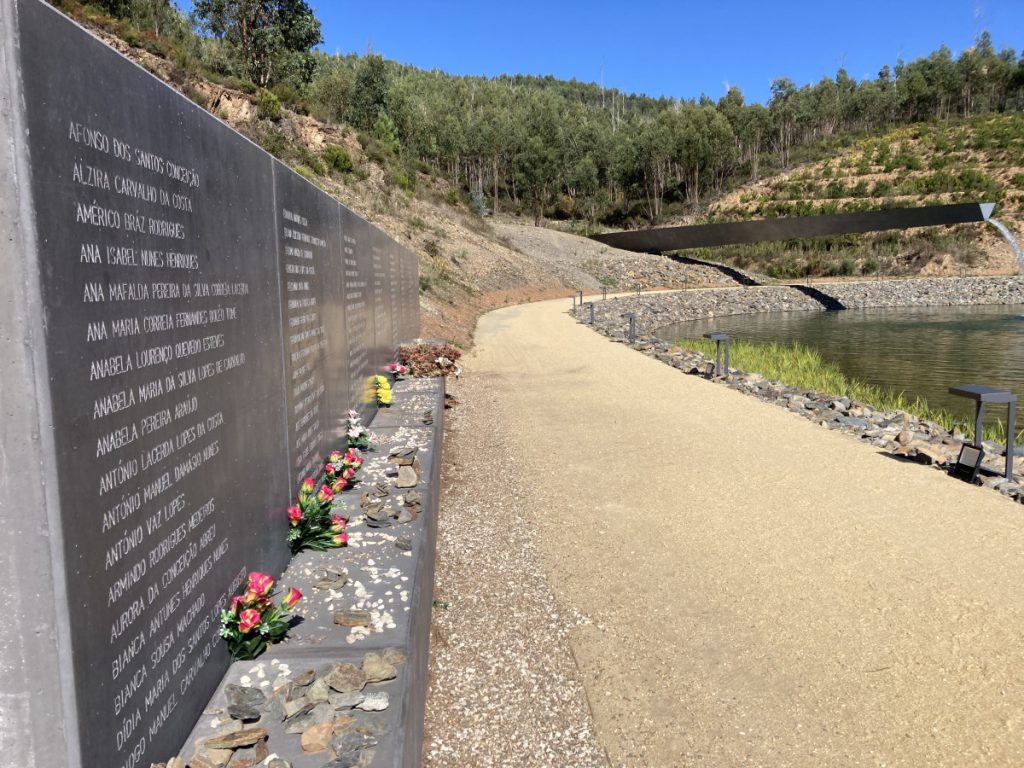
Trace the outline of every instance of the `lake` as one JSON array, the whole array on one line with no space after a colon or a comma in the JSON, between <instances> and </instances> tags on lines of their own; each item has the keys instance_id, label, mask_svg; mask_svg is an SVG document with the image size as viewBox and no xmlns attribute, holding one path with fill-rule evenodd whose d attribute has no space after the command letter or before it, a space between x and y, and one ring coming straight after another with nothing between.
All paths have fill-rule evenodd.
<instances>
[{"instance_id":1,"label":"lake","mask_svg":"<svg viewBox=\"0 0 1024 768\"><path fill-rule=\"evenodd\" d=\"M845 310L833 312L778 312L731 316L679 323L659 329L656 336L668 341L698 337L711 330L722 331L744 341L798 343L815 349L826 359L836 364L847 376L924 398L932 405L945 408L954 413L973 416L973 403L948 394L947 387L957 384L982 384L1011 389L1024 401L1024 305L989 305L958 307L913 307ZM988 410L1005 420L1005 410L997 407Z\"/></svg>"}]
</instances>

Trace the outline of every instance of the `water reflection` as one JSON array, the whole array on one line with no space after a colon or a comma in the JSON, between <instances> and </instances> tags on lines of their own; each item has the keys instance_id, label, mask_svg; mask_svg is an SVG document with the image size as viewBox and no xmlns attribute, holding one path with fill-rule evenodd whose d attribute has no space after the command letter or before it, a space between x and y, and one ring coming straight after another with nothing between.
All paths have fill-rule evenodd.
<instances>
[{"instance_id":1,"label":"water reflection","mask_svg":"<svg viewBox=\"0 0 1024 768\"><path fill-rule=\"evenodd\" d=\"M947 387L956 384L981 384L1009 388L1024 401L1024 305L910 308L849 310L837 312L784 312L740 315L674 324L657 331L661 339L697 338L711 330L723 331L739 339L760 342L800 343L818 350L826 359L835 363L846 375L927 399L932 404L959 414L973 414L972 407L964 399L948 395Z\"/></svg>"}]
</instances>

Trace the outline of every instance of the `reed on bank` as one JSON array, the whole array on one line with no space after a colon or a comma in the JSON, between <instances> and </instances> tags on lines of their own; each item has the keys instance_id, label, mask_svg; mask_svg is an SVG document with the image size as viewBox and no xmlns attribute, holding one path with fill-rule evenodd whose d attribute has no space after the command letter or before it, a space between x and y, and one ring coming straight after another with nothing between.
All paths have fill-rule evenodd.
<instances>
[{"instance_id":1,"label":"reed on bank","mask_svg":"<svg viewBox=\"0 0 1024 768\"><path fill-rule=\"evenodd\" d=\"M755 372L770 380L801 389L811 390L837 398L843 396L867 405L880 412L904 411L925 420L939 424L949 431L958 426L968 439L973 436L973 422L931 405L921 397L910 398L901 392L867 383L847 376L834 364L824 359L816 350L800 344L756 343L733 339L730 343L730 365L746 372ZM715 343L707 339L679 339L676 344L681 348L700 353L712 360L715 355ZM1006 426L1001 420L984 426L983 439L1005 443ZM1016 436L1019 445L1023 431Z\"/></svg>"}]
</instances>

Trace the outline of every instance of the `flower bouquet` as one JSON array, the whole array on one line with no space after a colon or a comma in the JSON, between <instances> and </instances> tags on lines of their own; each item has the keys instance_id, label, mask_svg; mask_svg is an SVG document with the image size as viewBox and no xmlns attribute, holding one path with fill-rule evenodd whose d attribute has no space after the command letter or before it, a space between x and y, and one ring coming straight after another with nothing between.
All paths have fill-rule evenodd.
<instances>
[{"instance_id":1,"label":"flower bouquet","mask_svg":"<svg viewBox=\"0 0 1024 768\"><path fill-rule=\"evenodd\" d=\"M393 362L388 366L388 370L392 375L393 379L396 381L400 380L404 375L408 373L408 368L400 362Z\"/></svg>"},{"instance_id":2,"label":"flower bouquet","mask_svg":"<svg viewBox=\"0 0 1024 768\"><path fill-rule=\"evenodd\" d=\"M330 487L333 493L338 493L355 485L358 481L357 474L363 463L363 459L355 448L350 448L343 454L339 450L332 451L325 466L325 481Z\"/></svg>"},{"instance_id":3,"label":"flower bouquet","mask_svg":"<svg viewBox=\"0 0 1024 768\"><path fill-rule=\"evenodd\" d=\"M289 507L288 512L290 527L287 538L294 553L306 548L322 551L328 549L347 545L346 522L340 515L332 513L335 492L329 485L324 485L314 494L314 483L312 478L306 478L301 485L297 504Z\"/></svg>"},{"instance_id":4,"label":"flower bouquet","mask_svg":"<svg viewBox=\"0 0 1024 768\"><path fill-rule=\"evenodd\" d=\"M232 598L231 607L221 612L221 624L220 635L226 639L232 657L237 660L248 660L256 658L271 643L279 642L287 633L289 625L288 613L303 596L295 587L288 589L279 605L274 604L270 594L275 582L269 575L252 571L248 577L247 592Z\"/></svg>"},{"instance_id":5,"label":"flower bouquet","mask_svg":"<svg viewBox=\"0 0 1024 768\"><path fill-rule=\"evenodd\" d=\"M373 377L373 383L375 391L375 396L376 402L379 407L387 407L391 405L392 399L392 394L390 384L385 376L381 375L377 375Z\"/></svg>"},{"instance_id":6,"label":"flower bouquet","mask_svg":"<svg viewBox=\"0 0 1024 768\"><path fill-rule=\"evenodd\" d=\"M347 444L349 448L353 448L361 450L376 450L377 446L375 445L371 434L361 422L361 418L358 412L354 410L350 410L346 412L347 426Z\"/></svg>"}]
</instances>

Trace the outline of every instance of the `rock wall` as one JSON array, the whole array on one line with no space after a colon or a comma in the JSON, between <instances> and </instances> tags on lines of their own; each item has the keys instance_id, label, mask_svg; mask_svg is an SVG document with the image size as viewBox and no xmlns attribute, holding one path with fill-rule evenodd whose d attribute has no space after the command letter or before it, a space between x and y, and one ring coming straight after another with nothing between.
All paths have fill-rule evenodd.
<instances>
[{"instance_id":1,"label":"rock wall","mask_svg":"<svg viewBox=\"0 0 1024 768\"><path fill-rule=\"evenodd\" d=\"M1024 277L931 278L908 280L751 287L698 290L624 297L594 302L595 324L601 332L613 337L625 337L629 323L621 317L628 312L635 313L637 336L654 333L660 328L675 323L719 316L784 311L820 311L875 307L982 305L1024 303Z\"/></svg>"}]
</instances>

